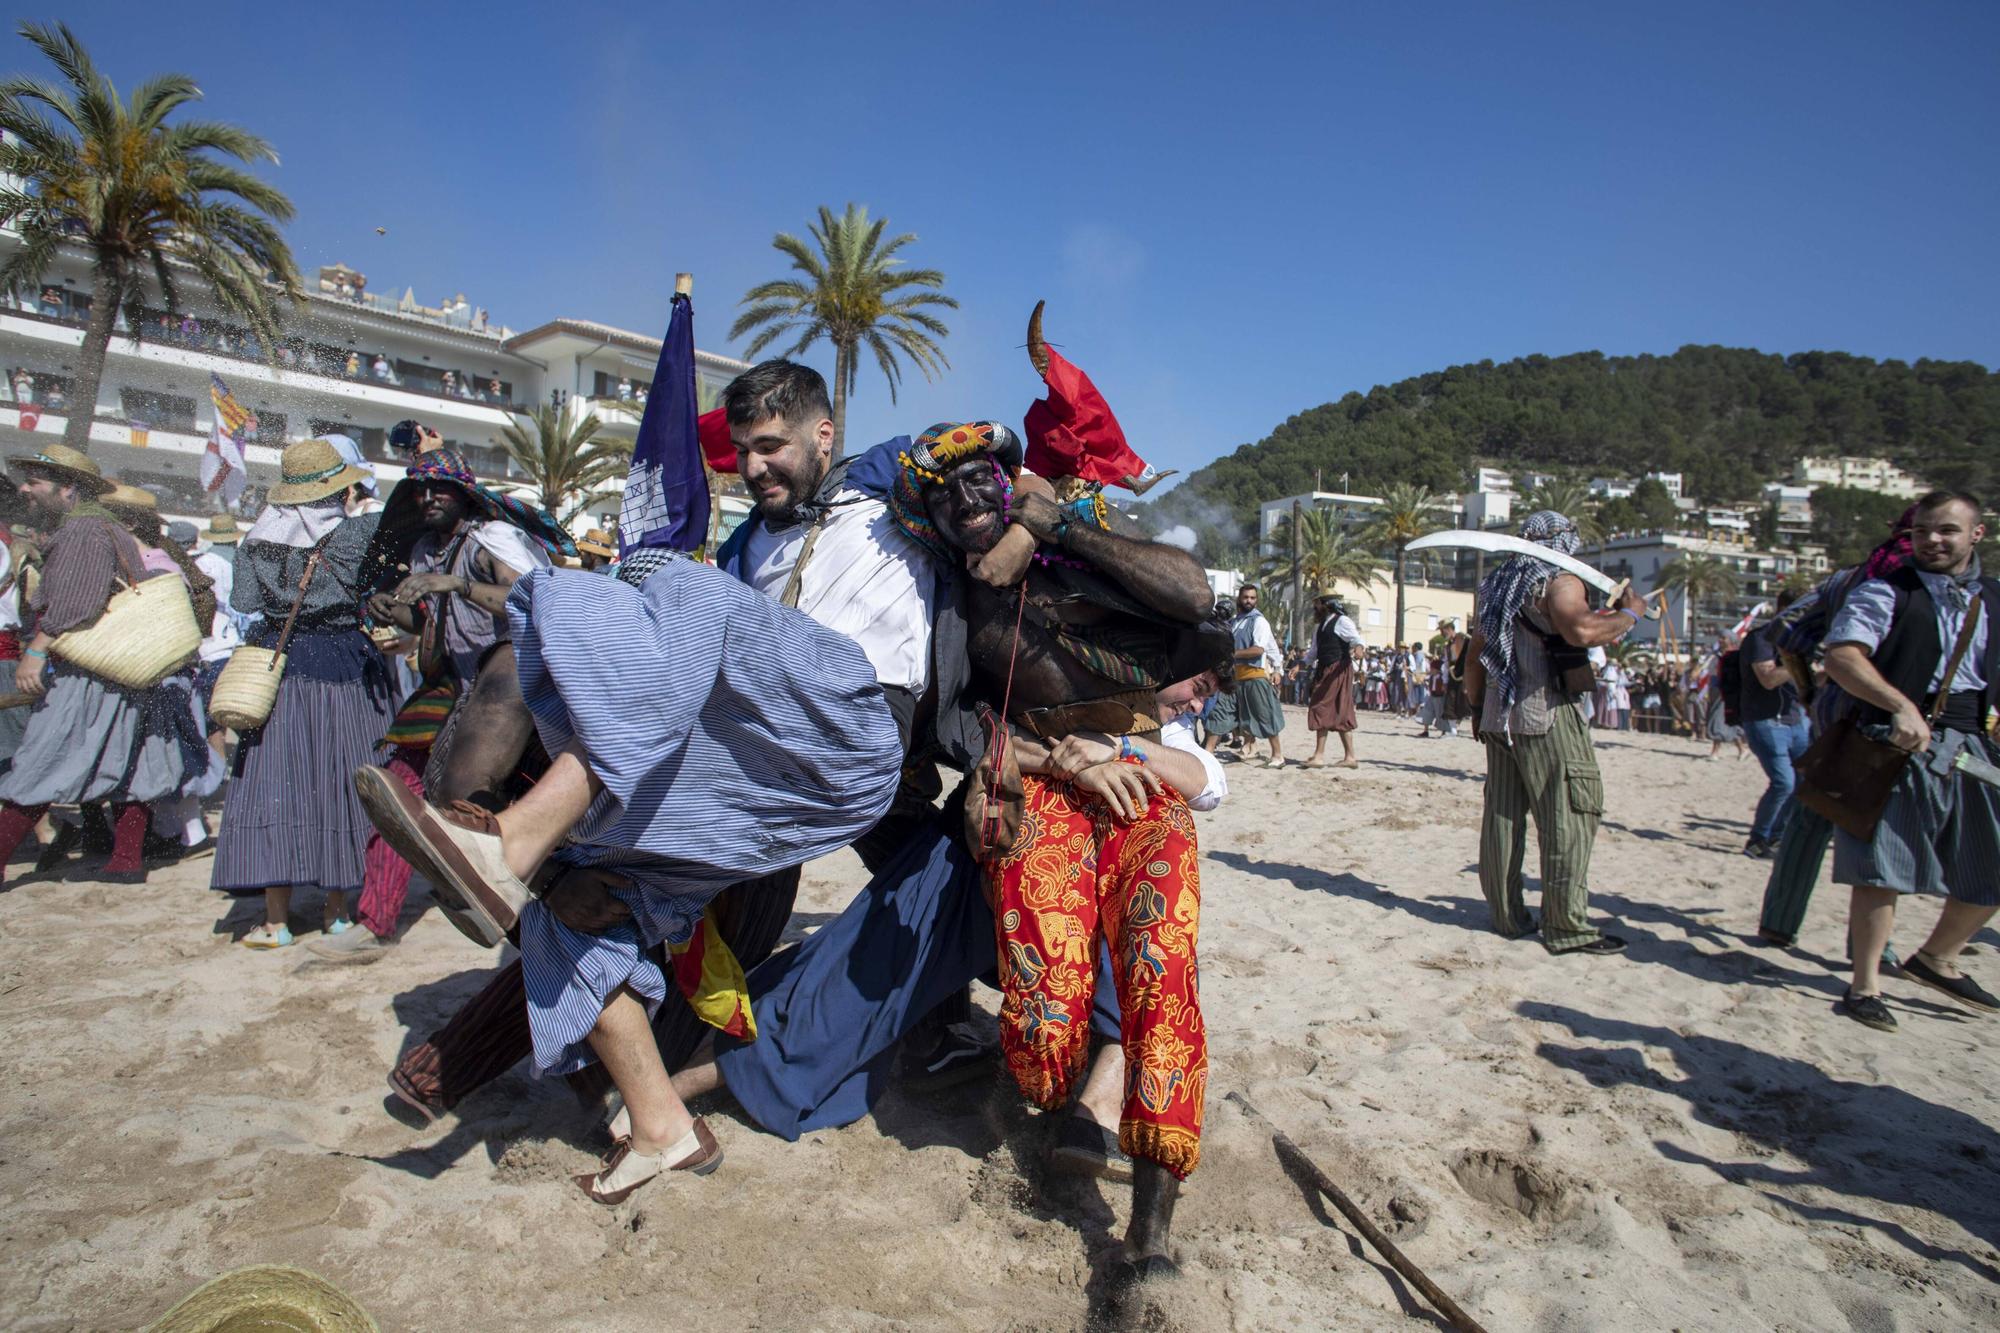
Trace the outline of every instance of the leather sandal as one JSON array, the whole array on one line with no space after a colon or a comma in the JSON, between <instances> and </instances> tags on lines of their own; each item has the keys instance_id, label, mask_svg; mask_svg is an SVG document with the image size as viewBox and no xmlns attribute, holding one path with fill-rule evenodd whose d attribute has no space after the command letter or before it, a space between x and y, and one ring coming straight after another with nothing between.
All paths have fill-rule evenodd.
<instances>
[{"instance_id":1,"label":"leather sandal","mask_svg":"<svg viewBox=\"0 0 2000 1333\"><path fill-rule=\"evenodd\" d=\"M681 1141L656 1154L645 1154L635 1151L629 1139L621 1143L594 1174L574 1176L573 1180L586 1196L603 1205L612 1206L624 1201L645 1184L667 1171L683 1171L700 1176L712 1173L723 1161L723 1149L702 1118L696 1118L690 1131Z\"/></svg>"}]
</instances>

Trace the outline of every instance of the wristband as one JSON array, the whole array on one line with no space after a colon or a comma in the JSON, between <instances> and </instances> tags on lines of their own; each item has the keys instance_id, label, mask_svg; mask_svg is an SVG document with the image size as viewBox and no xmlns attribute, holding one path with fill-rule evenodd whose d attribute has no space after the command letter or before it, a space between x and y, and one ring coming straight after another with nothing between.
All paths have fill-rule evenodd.
<instances>
[{"instance_id":1,"label":"wristband","mask_svg":"<svg viewBox=\"0 0 2000 1333\"><path fill-rule=\"evenodd\" d=\"M33 657L46 660L47 654L45 650L30 647L24 650L22 655L25 657Z\"/></svg>"},{"instance_id":2,"label":"wristband","mask_svg":"<svg viewBox=\"0 0 2000 1333\"><path fill-rule=\"evenodd\" d=\"M1133 745L1129 736L1120 736L1119 741L1119 758L1123 760L1143 763L1145 756Z\"/></svg>"}]
</instances>

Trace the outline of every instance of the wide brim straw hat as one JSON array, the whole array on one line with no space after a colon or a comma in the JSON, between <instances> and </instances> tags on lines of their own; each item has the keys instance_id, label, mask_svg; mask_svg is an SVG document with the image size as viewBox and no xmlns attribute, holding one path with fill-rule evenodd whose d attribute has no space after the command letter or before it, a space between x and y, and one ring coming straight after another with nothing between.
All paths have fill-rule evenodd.
<instances>
[{"instance_id":1,"label":"wide brim straw hat","mask_svg":"<svg viewBox=\"0 0 2000 1333\"><path fill-rule=\"evenodd\" d=\"M206 528L201 531L201 537L211 544L222 545L236 544L242 539L243 531L237 525L233 516L225 513L212 515Z\"/></svg>"},{"instance_id":2,"label":"wide brim straw hat","mask_svg":"<svg viewBox=\"0 0 2000 1333\"><path fill-rule=\"evenodd\" d=\"M260 1265L230 1272L198 1288L153 1325L149 1333L249 1333L253 1330L282 1330L286 1333L379 1333L378 1325L360 1305L331 1284L304 1269L276 1265Z\"/></svg>"},{"instance_id":3,"label":"wide brim straw hat","mask_svg":"<svg viewBox=\"0 0 2000 1333\"><path fill-rule=\"evenodd\" d=\"M94 495L102 495L111 490L115 484L104 477L96 461L85 454L61 445L52 445L31 453L14 455L9 459L17 469L45 474L65 483L75 484Z\"/></svg>"},{"instance_id":4,"label":"wide brim straw hat","mask_svg":"<svg viewBox=\"0 0 2000 1333\"><path fill-rule=\"evenodd\" d=\"M372 476L347 462L334 444L324 439L312 438L287 446L281 457L281 481L268 492L269 503L285 505L306 504L344 491L348 486L372 481Z\"/></svg>"},{"instance_id":5,"label":"wide brim straw hat","mask_svg":"<svg viewBox=\"0 0 2000 1333\"><path fill-rule=\"evenodd\" d=\"M142 488L120 481L101 496L101 503L110 509L147 514L158 514L158 499L150 492Z\"/></svg>"},{"instance_id":6,"label":"wide brim straw hat","mask_svg":"<svg viewBox=\"0 0 2000 1333\"><path fill-rule=\"evenodd\" d=\"M607 558L616 558L617 552L609 535L600 529L593 528L574 542L578 551L591 553Z\"/></svg>"}]
</instances>

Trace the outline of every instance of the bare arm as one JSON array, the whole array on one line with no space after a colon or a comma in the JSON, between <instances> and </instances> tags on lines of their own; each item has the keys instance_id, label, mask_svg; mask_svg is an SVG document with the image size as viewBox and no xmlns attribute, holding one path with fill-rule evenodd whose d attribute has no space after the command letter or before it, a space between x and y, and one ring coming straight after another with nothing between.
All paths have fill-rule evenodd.
<instances>
[{"instance_id":1,"label":"bare arm","mask_svg":"<svg viewBox=\"0 0 2000 1333\"><path fill-rule=\"evenodd\" d=\"M1765 689L1776 689L1792 681L1791 674L1781 661L1755 661L1752 666L1756 679Z\"/></svg>"},{"instance_id":2,"label":"bare arm","mask_svg":"<svg viewBox=\"0 0 2000 1333\"><path fill-rule=\"evenodd\" d=\"M1836 643L1825 651L1824 660L1825 674L1851 696L1891 714L1891 743L1914 754L1929 749L1931 731L1918 705L1887 682L1859 643Z\"/></svg>"},{"instance_id":3,"label":"bare arm","mask_svg":"<svg viewBox=\"0 0 2000 1333\"><path fill-rule=\"evenodd\" d=\"M1630 631L1644 611L1644 601L1629 586L1614 609L1604 612L1594 611L1589 607L1583 582L1572 574L1559 574L1549 582L1544 603L1551 625L1564 640L1575 647L1587 648L1614 643Z\"/></svg>"},{"instance_id":4,"label":"bare arm","mask_svg":"<svg viewBox=\"0 0 2000 1333\"><path fill-rule=\"evenodd\" d=\"M1484 697L1486 685L1486 673L1481 655L1485 644L1482 631L1474 631L1470 637L1462 676L1463 684L1467 699L1476 703Z\"/></svg>"},{"instance_id":5,"label":"bare arm","mask_svg":"<svg viewBox=\"0 0 2000 1333\"><path fill-rule=\"evenodd\" d=\"M1213 603L1203 567L1190 553L1161 543L1112 534L1081 522L1062 523L1062 511L1053 502L1038 496L1027 496L1017 506L1018 520L1043 542L1053 544L1088 563L1117 582L1138 601L1174 621L1193 624L1205 619Z\"/></svg>"}]
</instances>

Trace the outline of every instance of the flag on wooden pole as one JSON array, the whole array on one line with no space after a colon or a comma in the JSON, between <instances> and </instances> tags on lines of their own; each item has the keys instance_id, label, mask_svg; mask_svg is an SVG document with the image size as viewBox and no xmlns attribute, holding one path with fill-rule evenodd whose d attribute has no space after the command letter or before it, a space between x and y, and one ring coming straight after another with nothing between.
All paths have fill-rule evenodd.
<instances>
[{"instance_id":1,"label":"flag on wooden pole","mask_svg":"<svg viewBox=\"0 0 2000 1333\"><path fill-rule=\"evenodd\" d=\"M692 308L686 275L679 275L667 331L638 432L619 517L620 557L644 546L663 546L691 552L706 540L711 500L698 435Z\"/></svg>"}]
</instances>

